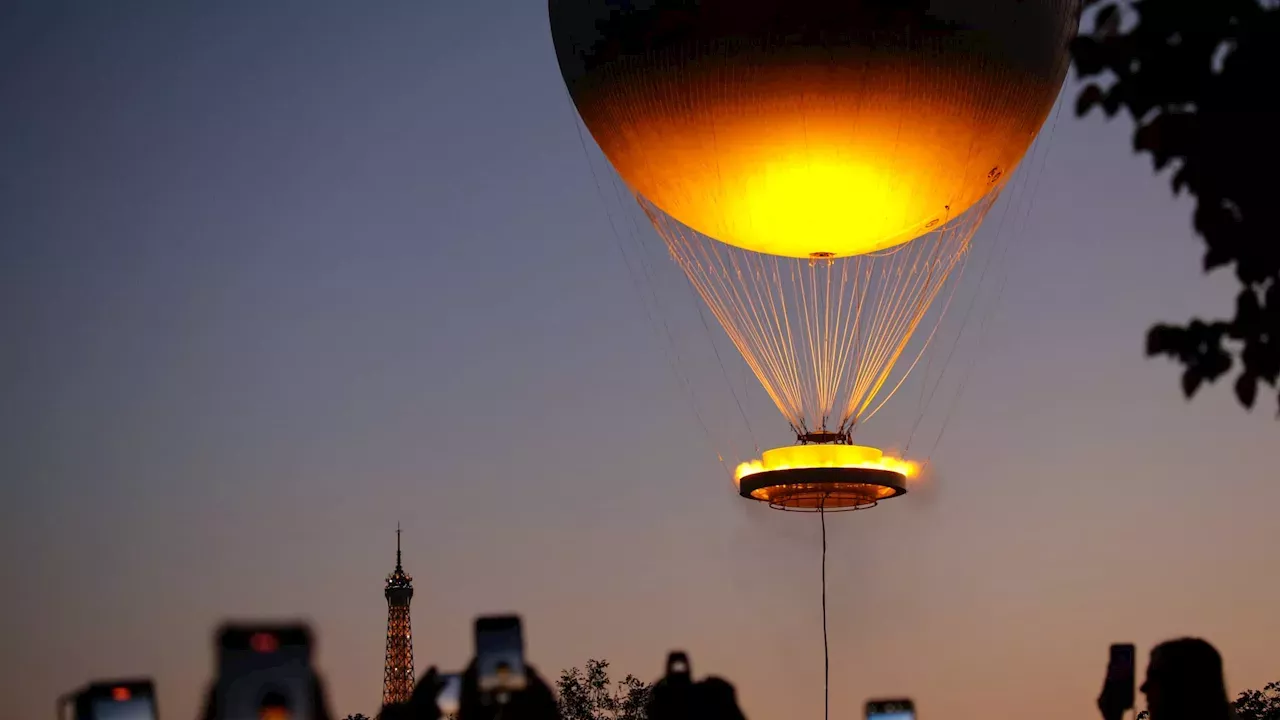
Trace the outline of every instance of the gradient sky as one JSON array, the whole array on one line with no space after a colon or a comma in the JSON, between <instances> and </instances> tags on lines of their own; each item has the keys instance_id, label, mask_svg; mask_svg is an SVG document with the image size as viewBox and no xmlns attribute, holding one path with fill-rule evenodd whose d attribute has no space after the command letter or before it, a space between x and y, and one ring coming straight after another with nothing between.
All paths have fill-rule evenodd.
<instances>
[{"instance_id":1,"label":"gradient sky","mask_svg":"<svg viewBox=\"0 0 1280 720\"><path fill-rule=\"evenodd\" d=\"M698 363L710 342L691 336L687 372L704 396L691 404L636 291L597 193L555 63L543 3L530 0L446 2L25 2L0 9L0 583L0 660L8 718L48 717L55 696L97 676L155 675L164 718L191 718L211 673L213 626L224 617L309 617L319 630L319 659L336 713L377 712L386 610L380 583L393 564L395 524L404 523L405 563L417 582L413 616L418 666L460 667L468 658L474 614L515 609L525 616L530 659L546 673L604 656L620 671L655 677L669 648L688 648L696 672L728 676L753 720L821 716L822 671L817 519L772 512L736 498L714 453L743 439L708 441L694 409L728 437L715 389L726 375ZM1173 366L1141 355L1149 323L1230 310L1230 282L1202 277L1188 211L1130 150L1126 124L1074 119L1066 111L1045 139L1039 181L1001 231L1003 291L972 357L955 412L929 411L944 433L931 456L938 478L926 489L867 513L829 519L833 717L857 718L868 695L913 695L924 718L1091 717L1109 643L1201 634L1222 649L1233 690L1280 678L1276 431L1271 405L1244 413L1222 385L1185 404ZM765 442L786 443L784 423L756 395L747 395L751 432Z\"/></svg>"}]
</instances>

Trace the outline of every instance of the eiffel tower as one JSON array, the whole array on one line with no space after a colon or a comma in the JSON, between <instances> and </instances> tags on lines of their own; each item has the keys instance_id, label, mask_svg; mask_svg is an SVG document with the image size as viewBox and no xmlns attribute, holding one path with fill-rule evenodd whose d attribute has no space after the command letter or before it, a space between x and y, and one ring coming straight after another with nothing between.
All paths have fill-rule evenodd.
<instances>
[{"instance_id":1,"label":"eiffel tower","mask_svg":"<svg viewBox=\"0 0 1280 720\"><path fill-rule=\"evenodd\" d=\"M407 702L411 697L414 687L413 643L410 616L410 603L413 595L412 578L404 572L401 562L400 538L401 532L398 524L396 562L395 571L386 577L384 593L388 604L388 612L383 697L383 705Z\"/></svg>"}]
</instances>

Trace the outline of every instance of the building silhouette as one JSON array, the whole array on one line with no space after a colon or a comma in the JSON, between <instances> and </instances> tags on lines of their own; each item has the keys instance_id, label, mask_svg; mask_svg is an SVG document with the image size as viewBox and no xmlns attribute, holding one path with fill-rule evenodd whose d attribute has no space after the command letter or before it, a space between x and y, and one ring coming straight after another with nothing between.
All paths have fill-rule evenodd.
<instances>
[{"instance_id":1,"label":"building silhouette","mask_svg":"<svg viewBox=\"0 0 1280 720\"><path fill-rule=\"evenodd\" d=\"M388 606L388 613L384 675L383 704L403 703L410 699L414 686L413 643L410 616L410 604L413 594L412 577L405 573L402 566L400 541L401 531L397 525L397 544L395 571L386 577L384 592Z\"/></svg>"}]
</instances>

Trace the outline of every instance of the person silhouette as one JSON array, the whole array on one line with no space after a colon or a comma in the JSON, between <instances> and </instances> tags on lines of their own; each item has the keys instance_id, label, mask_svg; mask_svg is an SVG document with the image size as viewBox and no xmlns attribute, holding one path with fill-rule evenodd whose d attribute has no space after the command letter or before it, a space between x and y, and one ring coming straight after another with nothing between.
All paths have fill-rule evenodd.
<instances>
[{"instance_id":1,"label":"person silhouette","mask_svg":"<svg viewBox=\"0 0 1280 720\"><path fill-rule=\"evenodd\" d=\"M1163 642L1151 651L1145 679L1140 688L1146 697L1150 720L1228 720L1233 717L1225 685L1222 658L1216 649L1205 640L1189 637ZM1115 691L1108 684L1097 701L1104 720L1121 720L1125 711Z\"/></svg>"},{"instance_id":2,"label":"person silhouette","mask_svg":"<svg viewBox=\"0 0 1280 720\"><path fill-rule=\"evenodd\" d=\"M654 684L646 710L647 720L746 720L737 702L735 687L719 677L708 677L699 682L693 682L690 675L687 656L683 653L674 653L669 657L667 675Z\"/></svg>"}]
</instances>

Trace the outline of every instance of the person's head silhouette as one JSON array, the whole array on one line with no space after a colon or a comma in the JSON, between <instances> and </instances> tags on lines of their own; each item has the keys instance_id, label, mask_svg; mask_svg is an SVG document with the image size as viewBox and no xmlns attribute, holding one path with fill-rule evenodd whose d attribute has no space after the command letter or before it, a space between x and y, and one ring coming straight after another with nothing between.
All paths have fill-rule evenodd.
<instances>
[{"instance_id":1,"label":"person's head silhouette","mask_svg":"<svg viewBox=\"0 0 1280 720\"><path fill-rule=\"evenodd\" d=\"M1230 706L1225 685L1222 659L1216 649L1206 641L1196 638L1182 638L1161 643L1152 650L1145 680L1140 689L1146 696L1151 720L1226 720L1231 717Z\"/></svg>"}]
</instances>

